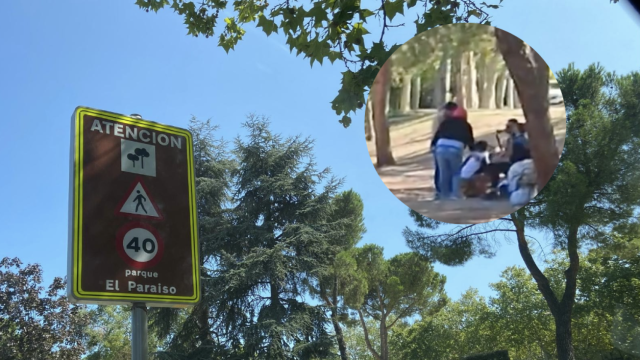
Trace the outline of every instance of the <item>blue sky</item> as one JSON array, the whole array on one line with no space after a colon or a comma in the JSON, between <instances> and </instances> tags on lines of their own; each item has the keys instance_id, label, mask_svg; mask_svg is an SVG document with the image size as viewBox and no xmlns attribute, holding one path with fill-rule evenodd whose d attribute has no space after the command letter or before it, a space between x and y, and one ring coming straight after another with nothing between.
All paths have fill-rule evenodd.
<instances>
[{"instance_id":1,"label":"blue sky","mask_svg":"<svg viewBox=\"0 0 640 360\"><path fill-rule=\"evenodd\" d=\"M368 156L361 124L343 129L329 104L339 88L340 74L345 69L340 64L309 67L309 62L290 54L283 38L273 34L270 38L250 27L244 39L230 55L216 46L218 40L188 37L181 17L167 10L154 14L139 10L132 1L102 1L70 0L63 2L39 1L31 2L17 1L7 2L0 13L0 132L4 135L0 145L0 199L0 256L20 257L26 263L43 264L47 284L55 276L65 276L67 247L69 134L70 118L75 106L82 105L126 114L140 113L147 119L178 126L186 126L192 114L220 125L219 134L230 140L240 132L240 124L250 112L268 115L272 120L274 131L289 135L303 134L315 137L317 161L321 167L331 166L335 174L346 178L346 188L354 188L364 198L367 233L362 243L382 244L388 257L407 250L400 230L411 223L405 205L392 195L377 175ZM621 73L640 69L639 24L626 4L611 5L608 0L539 0L535 2L504 0L503 8L493 11L493 24L518 36L535 48L555 71L574 61L579 69L598 61L608 69ZM436 266L448 277L447 292L454 298L471 286L478 287L482 295L489 295L488 282L497 281L501 271L509 265L524 265L514 243L504 243L494 260L477 259L459 268ZM405 27L393 28L386 41L403 43L415 34L411 12ZM371 21L372 32L376 33L376 24Z\"/></svg>"}]
</instances>

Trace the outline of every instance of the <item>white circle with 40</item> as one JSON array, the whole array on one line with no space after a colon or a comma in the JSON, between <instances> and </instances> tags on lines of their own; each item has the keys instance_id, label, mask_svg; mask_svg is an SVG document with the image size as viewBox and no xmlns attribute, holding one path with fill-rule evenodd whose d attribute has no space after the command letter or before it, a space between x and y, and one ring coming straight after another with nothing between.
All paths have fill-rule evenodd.
<instances>
[{"instance_id":1,"label":"white circle with 40","mask_svg":"<svg viewBox=\"0 0 640 360\"><path fill-rule=\"evenodd\" d=\"M123 238L123 245L125 253L133 260L142 263L150 261L158 254L158 241L154 235L148 230L141 228L133 228L127 232Z\"/></svg>"}]
</instances>

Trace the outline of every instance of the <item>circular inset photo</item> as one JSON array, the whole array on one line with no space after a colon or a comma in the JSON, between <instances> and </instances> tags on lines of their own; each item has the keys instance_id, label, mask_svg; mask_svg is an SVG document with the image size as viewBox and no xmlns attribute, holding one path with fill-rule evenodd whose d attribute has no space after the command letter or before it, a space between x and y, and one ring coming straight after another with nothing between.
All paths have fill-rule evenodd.
<instances>
[{"instance_id":1,"label":"circular inset photo","mask_svg":"<svg viewBox=\"0 0 640 360\"><path fill-rule=\"evenodd\" d=\"M521 39L503 30L487 25L465 23L441 26L417 35L399 48L381 68L370 91L365 112L365 137L371 159L380 177L392 193L410 208L432 219L453 224L471 224L488 222L508 215L530 202L546 184L555 170L564 147L566 116L562 93L552 72L541 56Z\"/></svg>"}]
</instances>

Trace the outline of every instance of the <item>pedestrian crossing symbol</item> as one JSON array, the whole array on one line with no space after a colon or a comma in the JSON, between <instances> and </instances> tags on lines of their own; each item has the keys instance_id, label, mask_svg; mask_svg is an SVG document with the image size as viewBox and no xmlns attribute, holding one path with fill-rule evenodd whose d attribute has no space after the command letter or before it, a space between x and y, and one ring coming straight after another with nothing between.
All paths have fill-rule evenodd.
<instances>
[{"instance_id":1,"label":"pedestrian crossing symbol","mask_svg":"<svg viewBox=\"0 0 640 360\"><path fill-rule=\"evenodd\" d=\"M141 178L137 178L134 183L133 187L127 192L127 196L118 207L119 211L119 215L131 216L131 217L154 218L158 220L162 219L161 213L155 203L149 195L149 192L147 191Z\"/></svg>"}]
</instances>

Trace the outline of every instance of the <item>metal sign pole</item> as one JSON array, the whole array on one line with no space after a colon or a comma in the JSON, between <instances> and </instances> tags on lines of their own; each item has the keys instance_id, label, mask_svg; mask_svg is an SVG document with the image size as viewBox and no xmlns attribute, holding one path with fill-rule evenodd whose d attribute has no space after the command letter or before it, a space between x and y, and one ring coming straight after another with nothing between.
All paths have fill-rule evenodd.
<instances>
[{"instance_id":1,"label":"metal sign pole","mask_svg":"<svg viewBox=\"0 0 640 360\"><path fill-rule=\"evenodd\" d=\"M148 360L148 329L147 308L144 303L134 303L132 307L132 336L131 340L132 356L132 360ZM131 114L131 118L142 119L142 116L138 114Z\"/></svg>"},{"instance_id":2,"label":"metal sign pole","mask_svg":"<svg viewBox=\"0 0 640 360\"><path fill-rule=\"evenodd\" d=\"M144 303L134 303L132 309L132 336L131 340L132 352L132 360L148 360L148 336L147 308Z\"/></svg>"}]
</instances>

